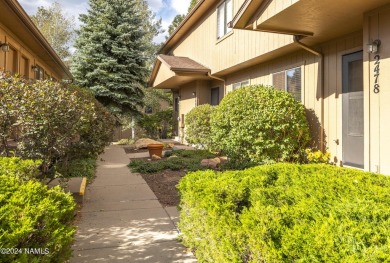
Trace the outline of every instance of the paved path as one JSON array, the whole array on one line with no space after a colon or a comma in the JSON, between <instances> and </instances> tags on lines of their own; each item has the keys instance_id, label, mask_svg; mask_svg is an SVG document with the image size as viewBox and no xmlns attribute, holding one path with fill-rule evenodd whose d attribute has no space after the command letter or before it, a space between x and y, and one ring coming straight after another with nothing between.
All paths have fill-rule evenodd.
<instances>
[{"instance_id":1,"label":"paved path","mask_svg":"<svg viewBox=\"0 0 390 263\"><path fill-rule=\"evenodd\" d=\"M171 218L168 214L169 210L165 210L159 203L156 197L141 176L131 173L127 166L129 160L121 146L109 146L103 155L99 157L97 177L92 184L88 185L75 240L73 256L70 263L83 262L92 262L171 263L189 263L196 262L194 256L185 249L177 240L177 231Z\"/></svg>"}]
</instances>

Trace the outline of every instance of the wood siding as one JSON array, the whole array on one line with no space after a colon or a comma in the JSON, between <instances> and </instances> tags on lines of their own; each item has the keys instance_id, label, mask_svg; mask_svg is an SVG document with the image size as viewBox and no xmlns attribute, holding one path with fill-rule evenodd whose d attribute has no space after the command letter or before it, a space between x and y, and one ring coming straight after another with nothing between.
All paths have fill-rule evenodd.
<instances>
[{"instance_id":1,"label":"wood siding","mask_svg":"<svg viewBox=\"0 0 390 263\"><path fill-rule=\"evenodd\" d=\"M366 147L365 152L368 157L365 161L365 166L373 172L378 172L390 175L390 117L390 74L388 74L390 67L390 10L390 6L387 6L366 15L364 24L365 28L364 43L367 44L376 39L380 39L382 43L377 54L370 54L365 52L364 62L365 88L365 109L367 109L365 113L365 134L367 134L365 142ZM374 70L376 66L376 55L379 55L380 58L378 82L380 93L373 93L375 82L375 74Z\"/></svg>"},{"instance_id":2,"label":"wood siding","mask_svg":"<svg viewBox=\"0 0 390 263\"><path fill-rule=\"evenodd\" d=\"M35 72L31 69L32 65L38 64L52 77L59 80L61 77L55 74L45 62L39 58L39 55L34 53L28 48L28 44L22 42L17 36L12 33L12 31L0 23L0 40L3 44L4 42L9 43L10 47L10 51L6 53L0 51L0 70L4 70L9 72L13 74L17 73L29 79L35 79Z\"/></svg>"},{"instance_id":3,"label":"wood siding","mask_svg":"<svg viewBox=\"0 0 390 263\"><path fill-rule=\"evenodd\" d=\"M188 57L212 69L212 75L229 68L248 61L262 55L292 43L292 36L242 30L234 30L217 41L217 19L216 4L196 25L193 30L186 35L181 42L180 42L169 52L176 56L183 56ZM235 14L245 0L233 0L233 14Z\"/></svg>"}]
</instances>

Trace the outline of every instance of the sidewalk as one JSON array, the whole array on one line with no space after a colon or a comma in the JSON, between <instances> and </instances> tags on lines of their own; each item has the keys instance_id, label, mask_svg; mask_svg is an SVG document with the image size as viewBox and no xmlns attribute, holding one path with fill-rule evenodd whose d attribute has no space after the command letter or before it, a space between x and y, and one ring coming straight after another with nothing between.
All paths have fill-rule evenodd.
<instances>
[{"instance_id":1,"label":"sidewalk","mask_svg":"<svg viewBox=\"0 0 390 263\"><path fill-rule=\"evenodd\" d=\"M73 256L70 262L74 263L83 262L104 262L181 263L189 263L196 262L195 257L190 253L177 241L177 231L171 218L168 213L161 205L142 177L131 173L127 166L130 160L120 146L111 146L106 148L105 153L99 157L97 173L97 177L93 183L87 187L85 199L73 248Z\"/></svg>"}]
</instances>

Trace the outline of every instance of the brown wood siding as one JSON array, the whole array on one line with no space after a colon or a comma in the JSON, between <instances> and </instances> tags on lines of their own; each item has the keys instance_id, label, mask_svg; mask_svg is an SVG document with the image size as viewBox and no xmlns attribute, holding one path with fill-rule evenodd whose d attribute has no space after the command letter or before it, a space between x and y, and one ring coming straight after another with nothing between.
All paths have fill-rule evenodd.
<instances>
[{"instance_id":1,"label":"brown wood siding","mask_svg":"<svg viewBox=\"0 0 390 263\"><path fill-rule=\"evenodd\" d=\"M46 72L51 76L58 80L62 79L61 77L52 71L48 65L44 61L40 59L38 54L33 53L29 48L28 45L21 41L17 36L12 33L11 29L6 28L0 21L0 41L9 43L11 48L9 52L5 53L0 51L0 70L2 69L8 71L12 73L18 73L24 76L27 71L27 77L31 79L35 77L34 73L31 69L31 66L37 64L41 65ZM28 68L24 67L22 69L23 59L27 59L29 62Z\"/></svg>"}]
</instances>

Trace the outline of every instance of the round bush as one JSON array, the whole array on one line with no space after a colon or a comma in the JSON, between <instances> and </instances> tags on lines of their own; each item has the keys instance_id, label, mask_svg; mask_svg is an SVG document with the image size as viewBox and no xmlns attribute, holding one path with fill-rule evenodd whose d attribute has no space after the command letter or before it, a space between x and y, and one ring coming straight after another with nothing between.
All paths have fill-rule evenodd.
<instances>
[{"instance_id":1,"label":"round bush","mask_svg":"<svg viewBox=\"0 0 390 263\"><path fill-rule=\"evenodd\" d=\"M208 149L211 147L211 138L210 117L212 112L215 107L208 104L204 104L196 107L191 110L186 116L185 122L186 128L186 138L185 136L186 141L192 144L196 144Z\"/></svg>"},{"instance_id":2,"label":"round bush","mask_svg":"<svg viewBox=\"0 0 390 263\"><path fill-rule=\"evenodd\" d=\"M249 86L230 93L222 100L220 104L211 114L211 131L213 143L221 150L230 157L233 161L259 163L286 161L296 161L304 156L304 150L310 139L310 134L304 106L293 98L289 93L277 90L271 87L257 86Z\"/></svg>"},{"instance_id":3,"label":"round bush","mask_svg":"<svg viewBox=\"0 0 390 263\"><path fill-rule=\"evenodd\" d=\"M9 253L5 253L0 256L0 262L64 262L70 258L72 251L71 247L75 228L72 224L74 216L75 206L75 202L70 194L65 194L63 190L58 187L50 189L46 186L34 180L25 181L22 179L28 177L32 171L37 172L37 162L15 158L0 158L0 165L11 169L0 170L0 248L16 249L17 252ZM37 249L39 248L43 250L38 254L30 254L25 252L25 249ZM32 168L31 172L25 169Z\"/></svg>"}]
</instances>

